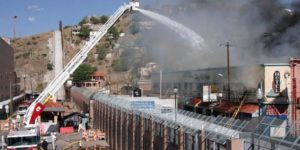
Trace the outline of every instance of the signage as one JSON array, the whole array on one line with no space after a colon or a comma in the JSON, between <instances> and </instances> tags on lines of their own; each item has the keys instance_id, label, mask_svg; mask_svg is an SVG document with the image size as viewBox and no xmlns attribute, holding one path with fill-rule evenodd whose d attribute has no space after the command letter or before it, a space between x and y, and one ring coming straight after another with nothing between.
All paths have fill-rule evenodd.
<instances>
[{"instance_id":1,"label":"signage","mask_svg":"<svg viewBox=\"0 0 300 150\"><path fill-rule=\"evenodd\" d=\"M142 92L141 89L137 88L136 87L133 91L133 96L136 97L141 97L142 96Z\"/></svg>"},{"instance_id":2,"label":"signage","mask_svg":"<svg viewBox=\"0 0 300 150\"><path fill-rule=\"evenodd\" d=\"M204 85L203 88L203 102L208 102L217 101L217 98L219 93L217 93L218 89L218 86L216 85Z\"/></svg>"},{"instance_id":3,"label":"signage","mask_svg":"<svg viewBox=\"0 0 300 150\"><path fill-rule=\"evenodd\" d=\"M153 101L131 101L131 108L134 109L154 109L155 107L155 102Z\"/></svg>"},{"instance_id":4,"label":"signage","mask_svg":"<svg viewBox=\"0 0 300 150\"><path fill-rule=\"evenodd\" d=\"M162 106L161 109L161 114L172 113L174 108L173 108L169 106Z\"/></svg>"}]
</instances>

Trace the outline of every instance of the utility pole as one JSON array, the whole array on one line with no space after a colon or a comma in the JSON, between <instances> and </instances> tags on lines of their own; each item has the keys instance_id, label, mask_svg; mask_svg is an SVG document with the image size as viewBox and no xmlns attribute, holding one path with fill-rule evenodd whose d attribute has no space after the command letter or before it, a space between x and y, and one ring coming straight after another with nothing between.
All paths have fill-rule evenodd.
<instances>
[{"instance_id":1,"label":"utility pole","mask_svg":"<svg viewBox=\"0 0 300 150\"><path fill-rule=\"evenodd\" d=\"M12 82L11 79L9 80L9 91L10 91L10 107L9 106L10 110L9 111L10 116L12 116L13 113L13 108L12 107L13 107L13 96L12 96ZM11 78L11 77L10 77Z\"/></svg>"},{"instance_id":2,"label":"utility pole","mask_svg":"<svg viewBox=\"0 0 300 150\"><path fill-rule=\"evenodd\" d=\"M13 19L13 39L16 39L16 24L17 16L14 16Z\"/></svg>"},{"instance_id":3,"label":"utility pole","mask_svg":"<svg viewBox=\"0 0 300 150\"><path fill-rule=\"evenodd\" d=\"M230 51L229 47L233 46L228 43L230 42L225 43L227 44L222 44L219 46L226 46L227 50L227 98L230 102Z\"/></svg>"},{"instance_id":4,"label":"utility pole","mask_svg":"<svg viewBox=\"0 0 300 150\"><path fill-rule=\"evenodd\" d=\"M63 32L63 24L61 20L59 22L59 29L61 33L61 39L63 55L62 60L63 58L62 63L64 68L64 64L65 58L64 59L65 56L64 52L63 48L64 50L64 45Z\"/></svg>"}]
</instances>

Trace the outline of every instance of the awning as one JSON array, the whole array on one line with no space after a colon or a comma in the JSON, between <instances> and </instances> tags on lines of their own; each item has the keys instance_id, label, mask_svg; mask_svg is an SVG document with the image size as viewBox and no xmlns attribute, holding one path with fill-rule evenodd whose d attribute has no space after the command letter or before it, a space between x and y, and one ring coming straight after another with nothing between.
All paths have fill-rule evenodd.
<instances>
[{"instance_id":1,"label":"awning","mask_svg":"<svg viewBox=\"0 0 300 150\"><path fill-rule=\"evenodd\" d=\"M9 104L11 100L9 99L5 100L0 102L0 109L4 109L5 104L6 105L10 105ZM15 101L20 100L23 96L24 98L24 93L21 94L17 96L13 97L13 101Z\"/></svg>"}]
</instances>

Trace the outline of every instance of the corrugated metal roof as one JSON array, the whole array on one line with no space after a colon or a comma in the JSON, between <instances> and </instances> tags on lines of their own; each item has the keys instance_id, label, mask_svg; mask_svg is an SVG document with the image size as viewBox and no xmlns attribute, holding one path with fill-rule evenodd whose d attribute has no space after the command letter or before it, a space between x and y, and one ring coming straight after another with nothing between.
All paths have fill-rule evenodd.
<instances>
[{"instance_id":1,"label":"corrugated metal roof","mask_svg":"<svg viewBox=\"0 0 300 150\"><path fill-rule=\"evenodd\" d=\"M213 108L213 109L221 112L232 113L235 109L237 106L232 103L223 101L224 102L222 102L214 107Z\"/></svg>"},{"instance_id":2,"label":"corrugated metal roof","mask_svg":"<svg viewBox=\"0 0 300 150\"><path fill-rule=\"evenodd\" d=\"M259 107L257 105L249 104L245 104L240 108L240 112L245 113L252 114L258 111Z\"/></svg>"}]
</instances>

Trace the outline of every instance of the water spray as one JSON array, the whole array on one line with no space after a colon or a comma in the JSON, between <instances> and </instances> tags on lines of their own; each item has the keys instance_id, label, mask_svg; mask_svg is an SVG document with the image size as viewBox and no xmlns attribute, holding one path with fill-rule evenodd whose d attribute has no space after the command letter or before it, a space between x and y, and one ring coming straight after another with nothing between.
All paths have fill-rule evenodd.
<instances>
[{"instance_id":1,"label":"water spray","mask_svg":"<svg viewBox=\"0 0 300 150\"><path fill-rule=\"evenodd\" d=\"M152 19L157 21L166 26L170 28L178 34L183 38L188 41L193 48L198 49L202 49L206 47L204 43L204 39L194 31L190 29L182 24L175 21L165 16L155 13L154 12L138 8L135 8L135 11L136 10L147 16Z\"/></svg>"}]
</instances>

